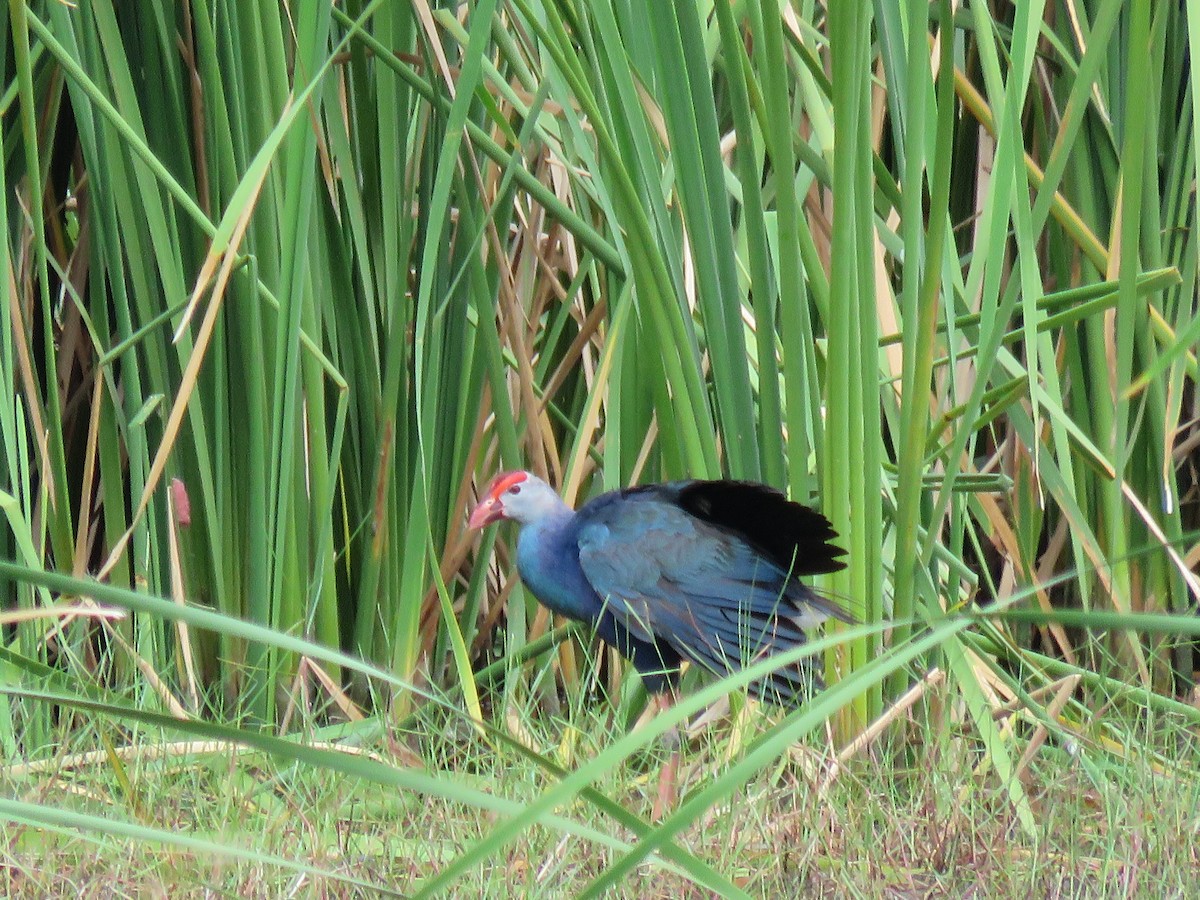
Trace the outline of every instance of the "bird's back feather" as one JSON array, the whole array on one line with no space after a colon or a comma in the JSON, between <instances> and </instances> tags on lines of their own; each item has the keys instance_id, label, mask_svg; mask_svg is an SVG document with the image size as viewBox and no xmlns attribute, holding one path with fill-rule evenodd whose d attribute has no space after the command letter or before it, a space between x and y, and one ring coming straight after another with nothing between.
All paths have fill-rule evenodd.
<instances>
[{"instance_id":1,"label":"bird's back feather","mask_svg":"<svg viewBox=\"0 0 1200 900\"><path fill-rule=\"evenodd\" d=\"M617 623L646 644L666 644L679 655L721 675L805 642L805 630L831 615L848 618L842 610L795 580L797 574L839 570L841 550L828 542L836 535L826 518L763 486L742 482L709 482L691 481L637 488L602 495L577 511L573 525L580 569ZM777 670L765 683L750 686L753 694L791 706L806 696L815 678L810 666L798 665Z\"/></svg>"}]
</instances>

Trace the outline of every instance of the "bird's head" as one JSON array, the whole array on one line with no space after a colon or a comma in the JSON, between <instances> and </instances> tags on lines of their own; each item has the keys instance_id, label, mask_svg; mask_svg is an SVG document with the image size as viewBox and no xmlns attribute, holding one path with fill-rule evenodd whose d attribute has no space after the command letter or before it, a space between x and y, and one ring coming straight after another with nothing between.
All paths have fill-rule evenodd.
<instances>
[{"instance_id":1,"label":"bird's head","mask_svg":"<svg viewBox=\"0 0 1200 900\"><path fill-rule=\"evenodd\" d=\"M470 528L480 528L495 521L510 519L525 524L538 520L551 511L563 505L561 499L546 482L526 470L501 473L495 477L482 498L471 514L468 523Z\"/></svg>"}]
</instances>

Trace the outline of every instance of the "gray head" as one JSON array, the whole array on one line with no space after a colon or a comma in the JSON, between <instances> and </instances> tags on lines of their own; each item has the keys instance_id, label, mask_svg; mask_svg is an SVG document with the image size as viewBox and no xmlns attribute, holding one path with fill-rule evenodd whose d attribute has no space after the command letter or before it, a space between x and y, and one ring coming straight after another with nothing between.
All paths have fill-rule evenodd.
<instances>
[{"instance_id":1,"label":"gray head","mask_svg":"<svg viewBox=\"0 0 1200 900\"><path fill-rule=\"evenodd\" d=\"M524 525L537 521L565 506L564 502L546 482L527 471L503 472L496 476L469 518L469 528L479 528L496 521L507 519L514 520Z\"/></svg>"}]
</instances>

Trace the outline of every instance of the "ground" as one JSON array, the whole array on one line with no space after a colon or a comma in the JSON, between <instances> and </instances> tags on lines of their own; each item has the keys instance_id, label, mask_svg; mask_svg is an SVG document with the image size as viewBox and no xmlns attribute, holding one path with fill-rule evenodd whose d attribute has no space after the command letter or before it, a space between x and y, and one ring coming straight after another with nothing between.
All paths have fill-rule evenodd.
<instances>
[{"instance_id":1,"label":"ground","mask_svg":"<svg viewBox=\"0 0 1200 900\"><path fill-rule=\"evenodd\" d=\"M1146 735L1143 752L1117 756L1046 742L1020 774L1034 813L1032 829L1016 815L1006 792L966 733L898 724L837 768L826 746L798 746L687 825L676 843L755 897L1185 897L1200 869L1200 767L1195 737L1183 728ZM448 796L434 797L223 744L196 745L141 731L132 745L106 733L112 752L59 758L57 766L7 771L3 793L32 808L64 811L80 819L56 828L6 823L0 889L13 897L86 896L375 896L382 890L413 894L477 842L505 832L512 810L481 809L470 798L484 796L529 803L554 782L543 766L451 718L420 716L406 732L378 733L357 756L435 777ZM498 839L450 889L450 896L572 897L621 856L634 835L584 798L556 811L579 835L550 822ZM614 726L603 714L577 713L570 725L552 717L525 719L518 728L521 739L568 769L584 766L614 739ZM649 815L665 750L652 747L598 778L596 788L643 818ZM712 783L737 755L738 741L727 723L716 723L684 749L681 804L692 790ZM711 897L670 863L654 855L631 871L611 897ZM1174 756L1149 753L1152 739L1174 748ZM172 847L177 838L202 843Z\"/></svg>"}]
</instances>

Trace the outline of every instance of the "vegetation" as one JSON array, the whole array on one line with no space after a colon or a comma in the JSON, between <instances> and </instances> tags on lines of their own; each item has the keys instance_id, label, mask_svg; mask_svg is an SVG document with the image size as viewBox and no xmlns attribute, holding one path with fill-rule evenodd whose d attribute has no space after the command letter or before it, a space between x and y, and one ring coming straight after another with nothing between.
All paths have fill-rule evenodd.
<instances>
[{"instance_id":1,"label":"vegetation","mask_svg":"<svg viewBox=\"0 0 1200 900\"><path fill-rule=\"evenodd\" d=\"M79 892L102 877L139 889L333 893L495 891L516 882L535 894L879 894L894 889L1158 897L1187 891L1200 839L1197 390L1196 74L1189 43L1200 22L1181 5L1067 0L1025 4L741 2L397 2L12 0L2 30L3 304L12 326L0 331L0 508L2 794L8 892ZM762 479L824 510L843 536L851 566L821 583L859 619L805 649L825 656L829 687L798 713L757 715L737 693L754 671L715 685L694 682L675 710L631 733L645 695L615 658L593 658L587 635L556 626L518 585L506 536L466 534L465 509L498 467L532 467L575 500L617 485L695 475ZM731 715L700 730L686 754L689 792L659 824L645 820L663 734L733 690Z\"/></svg>"}]
</instances>

